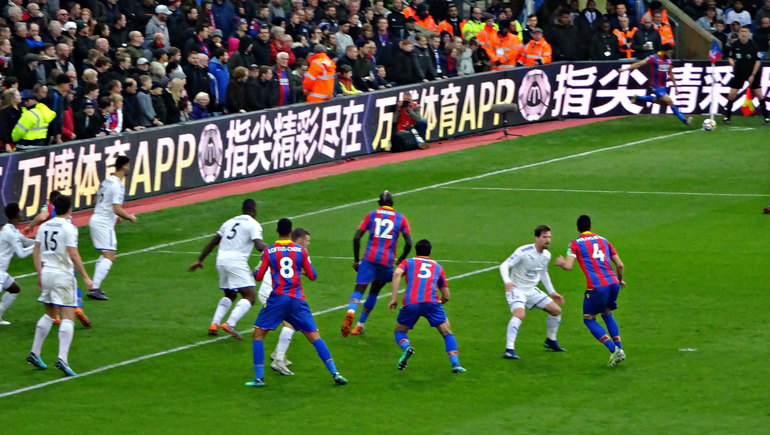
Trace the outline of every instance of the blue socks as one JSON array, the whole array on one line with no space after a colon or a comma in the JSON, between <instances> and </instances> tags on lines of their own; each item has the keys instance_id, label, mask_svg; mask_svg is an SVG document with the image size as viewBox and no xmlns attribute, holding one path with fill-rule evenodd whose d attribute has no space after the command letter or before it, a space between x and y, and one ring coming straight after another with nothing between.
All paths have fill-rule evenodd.
<instances>
[{"instance_id":1,"label":"blue socks","mask_svg":"<svg viewBox=\"0 0 770 435\"><path fill-rule=\"evenodd\" d=\"M608 314L606 315L601 315L604 321L608 331L616 347L621 348L622 350L622 346L620 338L619 328L612 314Z\"/></svg>"},{"instance_id":2,"label":"blue socks","mask_svg":"<svg viewBox=\"0 0 770 435\"><path fill-rule=\"evenodd\" d=\"M459 366L458 349L457 343L452 333L444 336L445 345L445 349L449 357L452 367Z\"/></svg>"},{"instance_id":3,"label":"blue socks","mask_svg":"<svg viewBox=\"0 0 770 435\"><path fill-rule=\"evenodd\" d=\"M637 96L637 100L652 103L655 99L655 97L651 95L643 95L641 96Z\"/></svg>"},{"instance_id":4,"label":"blue socks","mask_svg":"<svg viewBox=\"0 0 770 435\"><path fill-rule=\"evenodd\" d=\"M362 293L356 290L352 293L349 305L348 310L351 310L356 311L358 304L362 297Z\"/></svg>"},{"instance_id":5,"label":"blue socks","mask_svg":"<svg viewBox=\"0 0 770 435\"><path fill-rule=\"evenodd\" d=\"M584 318L584 323L588 328L592 335L603 344L606 346L611 353L615 351L615 345L613 341L609 337L603 327L594 319L590 319Z\"/></svg>"},{"instance_id":6,"label":"blue socks","mask_svg":"<svg viewBox=\"0 0 770 435\"><path fill-rule=\"evenodd\" d=\"M78 286L77 289L77 306L78 308L82 308L83 304L82 296L82 292L80 288Z\"/></svg>"},{"instance_id":7,"label":"blue socks","mask_svg":"<svg viewBox=\"0 0 770 435\"><path fill-rule=\"evenodd\" d=\"M683 122L686 122L686 117L684 116L676 105L672 105L671 107L673 112L677 117L679 119Z\"/></svg>"},{"instance_id":8,"label":"blue socks","mask_svg":"<svg viewBox=\"0 0 770 435\"><path fill-rule=\"evenodd\" d=\"M324 362L331 374L336 374L337 370L330 352L323 339L319 338L313 342L313 344L320 358Z\"/></svg>"},{"instance_id":9,"label":"blue socks","mask_svg":"<svg viewBox=\"0 0 770 435\"><path fill-rule=\"evenodd\" d=\"M402 350L405 350L410 347L410 343L408 335L404 332L395 332L395 335L394 333L396 343L400 346Z\"/></svg>"},{"instance_id":10,"label":"blue socks","mask_svg":"<svg viewBox=\"0 0 770 435\"><path fill-rule=\"evenodd\" d=\"M264 340L255 340L252 342L253 352L253 363L255 374L255 379L263 379L264 375Z\"/></svg>"},{"instance_id":11,"label":"blue socks","mask_svg":"<svg viewBox=\"0 0 770 435\"><path fill-rule=\"evenodd\" d=\"M364 324L368 318L369 314L373 309L377 302L379 294L374 294L370 292L368 295L363 307L364 309L360 315L359 319L359 323Z\"/></svg>"}]
</instances>

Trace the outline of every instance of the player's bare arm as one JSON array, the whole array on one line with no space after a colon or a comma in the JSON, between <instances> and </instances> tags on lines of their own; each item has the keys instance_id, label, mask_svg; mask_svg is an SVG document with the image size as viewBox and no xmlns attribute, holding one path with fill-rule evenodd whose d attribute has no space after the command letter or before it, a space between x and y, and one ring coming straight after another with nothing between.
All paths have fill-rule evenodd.
<instances>
[{"instance_id":1,"label":"player's bare arm","mask_svg":"<svg viewBox=\"0 0 770 435\"><path fill-rule=\"evenodd\" d=\"M638 61L630 65L621 67L617 70L618 72L631 71L637 69L646 64L646 59L645 59Z\"/></svg>"},{"instance_id":2,"label":"player's bare arm","mask_svg":"<svg viewBox=\"0 0 770 435\"><path fill-rule=\"evenodd\" d=\"M360 262L360 242L364 232L363 230L357 230L354 236L353 243L354 262L352 266L354 270L358 271L358 266Z\"/></svg>"},{"instance_id":3,"label":"player's bare arm","mask_svg":"<svg viewBox=\"0 0 770 435\"><path fill-rule=\"evenodd\" d=\"M563 269L567 271L571 270L574 264L575 258L575 257L570 256L566 257L560 256L558 257L557 257L554 263L557 267L561 267Z\"/></svg>"},{"instance_id":4,"label":"player's bare arm","mask_svg":"<svg viewBox=\"0 0 770 435\"><path fill-rule=\"evenodd\" d=\"M261 252L264 251L264 250L268 245L264 243L265 242L261 239L255 239L253 240L255 248L255 249Z\"/></svg>"},{"instance_id":5,"label":"player's bare arm","mask_svg":"<svg viewBox=\"0 0 770 435\"><path fill-rule=\"evenodd\" d=\"M38 289L42 292L41 274L42 268L42 262L40 252L40 243L36 242L33 249L33 260L35 268L38 278Z\"/></svg>"},{"instance_id":6,"label":"player's bare arm","mask_svg":"<svg viewBox=\"0 0 770 435\"><path fill-rule=\"evenodd\" d=\"M617 254L612 256L611 255L611 260L615 266L616 268L616 273L621 287L625 287L627 285L626 284L623 279L624 265L623 263Z\"/></svg>"},{"instance_id":7,"label":"player's bare arm","mask_svg":"<svg viewBox=\"0 0 770 435\"><path fill-rule=\"evenodd\" d=\"M395 269L391 283L392 287L392 298L388 305L388 309L392 312L398 305L398 293L400 285L401 279L404 273L403 269L399 267Z\"/></svg>"},{"instance_id":8,"label":"player's bare arm","mask_svg":"<svg viewBox=\"0 0 770 435\"><path fill-rule=\"evenodd\" d=\"M405 242L404 248L402 254L397 261L398 264L405 260L411 250L412 246L411 234L407 233L403 233L403 237Z\"/></svg>"},{"instance_id":9,"label":"player's bare arm","mask_svg":"<svg viewBox=\"0 0 770 435\"><path fill-rule=\"evenodd\" d=\"M442 304L446 304L450 299L450 292L448 287L443 287L439 289L441 293L441 302Z\"/></svg>"},{"instance_id":10,"label":"player's bare arm","mask_svg":"<svg viewBox=\"0 0 770 435\"><path fill-rule=\"evenodd\" d=\"M93 290L93 283L84 266L80 255L77 247L68 246L67 249L68 254L73 263L75 269L78 273L89 290Z\"/></svg>"},{"instance_id":11,"label":"player's bare arm","mask_svg":"<svg viewBox=\"0 0 770 435\"><path fill-rule=\"evenodd\" d=\"M116 215L133 223L136 223L137 219L135 215L133 214L127 213L120 204L113 204L113 211L114 211Z\"/></svg>"},{"instance_id":12,"label":"player's bare arm","mask_svg":"<svg viewBox=\"0 0 770 435\"><path fill-rule=\"evenodd\" d=\"M35 228L44 222L50 217L49 211L45 210L38 213L29 224L25 227L23 231L25 235L31 234Z\"/></svg>"},{"instance_id":13,"label":"player's bare arm","mask_svg":"<svg viewBox=\"0 0 770 435\"><path fill-rule=\"evenodd\" d=\"M211 240L204 248L198 259L190 266L188 267L188 271L192 272L197 269L203 267L203 262L205 259L221 241L221 236L217 233Z\"/></svg>"}]
</instances>

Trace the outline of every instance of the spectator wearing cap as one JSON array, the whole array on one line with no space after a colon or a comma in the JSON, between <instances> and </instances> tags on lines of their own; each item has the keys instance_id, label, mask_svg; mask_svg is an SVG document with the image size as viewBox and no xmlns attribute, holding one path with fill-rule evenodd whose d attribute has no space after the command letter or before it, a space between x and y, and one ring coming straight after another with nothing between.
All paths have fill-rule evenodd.
<instances>
[{"instance_id":1,"label":"spectator wearing cap","mask_svg":"<svg viewBox=\"0 0 770 435\"><path fill-rule=\"evenodd\" d=\"M235 39L239 40L243 37L248 35L248 21L244 18L240 18L236 24L233 33L227 38L228 44L231 39Z\"/></svg>"},{"instance_id":2,"label":"spectator wearing cap","mask_svg":"<svg viewBox=\"0 0 770 435\"><path fill-rule=\"evenodd\" d=\"M56 113L42 103L38 103L38 98L33 90L26 90L22 92L22 101L24 106L19 120L12 131L12 141L17 144L17 148L21 150L34 148L45 145L49 123L55 119Z\"/></svg>"},{"instance_id":3,"label":"spectator wearing cap","mask_svg":"<svg viewBox=\"0 0 770 435\"><path fill-rule=\"evenodd\" d=\"M232 70L232 72L226 94L226 102L225 106L229 114L246 112L246 90L245 85L248 79L249 69L242 66L238 66Z\"/></svg>"},{"instance_id":4,"label":"spectator wearing cap","mask_svg":"<svg viewBox=\"0 0 770 435\"><path fill-rule=\"evenodd\" d=\"M79 69L82 69L83 60L87 58L89 50L94 49L95 45L94 41L90 36L90 28L82 21L76 21L77 31L76 40L75 38L73 57L75 66Z\"/></svg>"},{"instance_id":5,"label":"spectator wearing cap","mask_svg":"<svg viewBox=\"0 0 770 435\"><path fill-rule=\"evenodd\" d=\"M534 27L530 32L532 38L523 48L520 57L521 64L528 66L550 64L552 60L552 47L543 37L543 30L538 27Z\"/></svg>"},{"instance_id":6,"label":"spectator wearing cap","mask_svg":"<svg viewBox=\"0 0 770 435\"><path fill-rule=\"evenodd\" d=\"M20 104L22 100L21 95L18 89L7 89L2 95L2 99L0 103L0 144L2 147L0 150L11 151L15 150L15 144L11 134L13 129L17 124L21 116L21 109Z\"/></svg>"},{"instance_id":7,"label":"spectator wearing cap","mask_svg":"<svg viewBox=\"0 0 770 435\"><path fill-rule=\"evenodd\" d=\"M230 79L230 72L227 66L229 58L227 52L221 48L216 48L211 51L213 55L208 65L209 76L211 79L211 91L214 97L214 101L220 106L224 106L226 102L227 87L228 87Z\"/></svg>"},{"instance_id":8,"label":"spectator wearing cap","mask_svg":"<svg viewBox=\"0 0 770 435\"><path fill-rule=\"evenodd\" d=\"M137 106L138 108L136 119L137 125L140 125L146 128L156 126L163 125L155 112L150 93L152 89L153 85L151 77L148 75L141 75L138 79L138 89L136 95Z\"/></svg>"},{"instance_id":9,"label":"spectator wearing cap","mask_svg":"<svg viewBox=\"0 0 770 435\"><path fill-rule=\"evenodd\" d=\"M48 144L55 144L62 143L62 136L64 117L65 111L70 108L72 99L74 92L71 92L71 82L69 78L66 74L61 73L56 77L54 86L49 89L45 98L39 101L44 104L56 114L55 118L51 121L48 128L47 141Z\"/></svg>"},{"instance_id":10,"label":"spectator wearing cap","mask_svg":"<svg viewBox=\"0 0 770 435\"><path fill-rule=\"evenodd\" d=\"M137 62L135 67L129 67L129 76L136 80L139 76L146 75L150 74L150 66L151 64L149 60L145 58L138 58Z\"/></svg>"},{"instance_id":11,"label":"spectator wearing cap","mask_svg":"<svg viewBox=\"0 0 770 435\"><path fill-rule=\"evenodd\" d=\"M97 103L93 100L89 99L85 100L83 108L75 112L73 116L75 134L78 139L90 139L98 136L102 136L105 134L102 130L103 122L103 116L96 110Z\"/></svg>"},{"instance_id":12,"label":"spectator wearing cap","mask_svg":"<svg viewBox=\"0 0 770 435\"><path fill-rule=\"evenodd\" d=\"M27 53L23 58L21 63L17 67L16 77L19 79L19 89L23 90L32 89L38 81L37 69L39 62L39 56L32 53Z\"/></svg>"},{"instance_id":13,"label":"spectator wearing cap","mask_svg":"<svg viewBox=\"0 0 770 435\"><path fill-rule=\"evenodd\" d=\"M233 30L232 26L235 15L235 10L233 4L227 0L214 0L212 7L212 12L214 19L214 23L212 23L215 28L221 30L223 34L231 34Z\"/></svg>"},{"instance_id":14,"label":"spectator wearing cap","mask_svg":"<svg viewBox=\"0 0 770 435\"><path fill-rule=\"evenodd\" d=\"M554 61L571 61L580 60L583 56L583 49L579 32L576 26L573 24L570 11L564 7L559 14L556 23L551 29L550 33L547 38L552 48Z\"/></svg>"},{"instance_id":15,"label":"spectator wearing cap","mask_svg":"<svg viewBox=\"0 0 770 435\"><path fill-rule=\"evenodd\" d=\"M229 57L228 64L228 68L231 73L238 67L243 67L248 69L250 65L255 63L254 57L252 54L253 41L251 37L246 36L240 39L238 49Z\"/></svg>"},{"instance_id":16,"label":"spectator wearing cap","mask_svg":"<svg viewBox=\"0 0 770 435\"><path fill-rule=\"evenodd\" d=\"M162 33L165 37L165 41L170 41L169 29L167 24L168 18L171 14L170 9L164 5L157 5L154 10L154 15L149 19L144 32L145 43L149 43L152 42L153 38L156 33Z\"/></svg>"},{"instance_id":17,"label":"spectator wearing cap","mask_svg":"<svg viewBox=\"0 0 770 435\"><path fill-rule=\"evenodd\" d=\"M223 44L223 32L219 29L214 29L211 33L209 38L207 44L209 50L209 54L213 57L212 53L214 48L225 48Z\"/></svg>"}]
</instances>

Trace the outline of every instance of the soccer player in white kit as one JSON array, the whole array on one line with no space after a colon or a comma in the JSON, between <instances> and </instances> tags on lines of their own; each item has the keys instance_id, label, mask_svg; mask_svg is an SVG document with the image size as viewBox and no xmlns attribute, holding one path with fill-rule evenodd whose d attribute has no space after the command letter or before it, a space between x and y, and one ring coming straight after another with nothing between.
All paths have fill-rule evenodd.
<instances>
[{"instance_id":1,"label":"soccer player in white kit","mask_svg":"<svg viewBox=\"0 0 770 435\"><path fill-rule=\"evenodd\" d=\"M275 350L270 356L272 360L271 368L283 375L295 375L287 367L293 363L286 359L286 354L295 330L288 322L284 321ZM273 289L271 273L266 272L259 289L258 296L260 302L264 307ZM310 244L310 233L303 228L299 227L293 230L291 234L291 240L307 250ZM259 264L254 272L259 269ZM270 270L268 265L268 271Z\"/></svg>"},{"instance_id":2,"label":"soccer player in white kit","mask_svg":"<svg viewBox=\"0 0 770 435\"><path fill-rule=\"evenodd\" d=\"M197 260L187 269L191 272L202 267L202 263L215 246L219 246L216 262L216 266L219 277L219 287L226 293L219 301L209 328L209 335L216 335L219 327L239 341L243 339L236 329L236 324L249 310L255 301L255 281L248 263L249 256L254 248L261 252L267 245L263 242L261 225L255 220L257 213L257 203L252 199L248 199L243 202L241 215L232 218L223 223L217 233L205 247ZM242 299L238 302L225 323L219 323L230 308L238 293L242 294Z\"/></svg>"},{"instance_id":3,"label":"soccer player in white kit","mask_svg":"<svg viewBox=\"0 0 770 435\"><path fill-rule=\"evenodd\" d=\"M547 268L551 258L551 254L548 250L551 238L551 229L546 225L540 225L535 230L535 243L524 245L516 249L514 253L500 265L499 269L505 285L506 299L513 315L508 324L506 338L506 348L503 357L507 359L519 359L514 350L518 330L525 316L525 308L530 309L536 307L546 311L549 315L547 319L547 337L544 343L545 347L558 352L565 351L559 346L556 336L561 319L561 309L554 300L564 305L564 298L554 290ZM536 287L540 281L551 296L550 297Z\"/></svg>"},{"instance_id":4,"label":"soccer player in white kit","mask_svg":"<svg viewBox=\"0 0 770 435\"><path fill-rule=\"evenodd\" d=\"M62 319L59 329L59 353L55 367L63 371L66 376L77 376L68 363L68 355L74 332L75 309L77 305L77 285L74 272L78 272L89 290L93 288L93 284L83 265L78 249L78 230L69 220L71 216L71 200L69 196L61 195L54 200L54 205L57 216L41 225L36 236L33 252L34 263L38 276L38 285L41 291L38 301L45 304L45 313L37 322L32 348L26 359L28 362L41 369L47 368L41 358L42 345L50 330L57 312L60 311Z\"/></svg>"},{"instance_id":5,"label":"soccer player in white kit","mask_svg":"<svg viewBox=\"0 0 770 435\"><path fill-rule=\"evenodd\" d=\"M89 220L90 234L94 247L102 253L96 262L93 281L95 287L87 293L88 297L97 300L108 300L107 296L101 289L101 284L109 272L116 258L117 244L115 226L119 218L135 223L137 219L135 215L126 212L122 206L125 194L125 188L123 181L130 168L130 160L127 156L121 155L116 157L114 173L103 180L99 188L94 213Z\"/></svg>"},{"instance_id":6,"label":"soccer player in white kit","mask_svg":"<svg viewBox=\"0 0 770 435\"><path fill-rule=\"evenodd\" d=\"M15 253L20 259L26 257L32 253L34 241L22 235L17 228L21 220L20 208L17 202L12 202L5 206L5 213L9 222L5 224L0 232L0 292L4 293L0 299L0 325L10 325L10 322L3 320L3 315L14 301L20 292L20 288L13 278L7 272L10 261Z\"/></svg>"}]
</instances>

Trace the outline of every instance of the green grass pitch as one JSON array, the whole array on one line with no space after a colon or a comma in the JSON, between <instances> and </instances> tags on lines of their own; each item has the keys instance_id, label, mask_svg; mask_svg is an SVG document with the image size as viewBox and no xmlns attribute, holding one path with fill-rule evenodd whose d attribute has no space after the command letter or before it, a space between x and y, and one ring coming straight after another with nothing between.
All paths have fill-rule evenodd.
<instances>
[{"instance_id":1,"label":"green grass pitch","mask_svg":"<svg viewBox=\"0 0 770 435\"><path fill-rule=\"evenodd\" d=\"M760 212L770 198L770 159L768 129L759 119L735 119L731 127L720 125L713 133L686 129L672 117L637 116L496 143L466 150L140 215L137 225L118 225L119 253L141 252L119 257L102 287L112 299L105 303L86 300L85 309L95 326L88 331L77 324L69 362L77 373L98 372L0 398L0 433L82 432L87 433L604 433L762 433L770 422L767 376L769 325L765 314L769 217ZM309 251L320 278L304 284L310 305L322 334L349 385L336 386L305 337L296 333L288 354L295 376L286 378L266 368L265 389L251 389L242 385L253 377L249 331L258 311L254 307L239 324L247 339L209 338L206 330L219 297L213 253L198 272L185 271L222 222L237 214L245 197L256 198L267 243L275 240L275 220L288 216L313 234ZM446 307L467 374L452 374L439 333L420 320L410 337L417 352L404 372L395 369L400 353L392 335L395 318L382 299L372 313L364 336L342 338L339 330L354 281L351 242L356 227L386 187L394 193L396 209L408 216L414 241L427 237L433 244L433 255L446 269L453 298ZM586 331L581 314L584 278L578 268L568 273L551 266L550 273L556 289L567 298L558 339L567 352L556 354L543 349L546 313L529 311L516 341L521 361L504 361L505 327L510 317L497 267L518 245L532 242L534 228L542 222L553 227L551 253L561 256L576 234L575 219L584 212L592 216L595 231L613 242L625 264L627 288L621 292L616 313L628 359L613 370L605 366L609 353ZM23 292L4 317L14 324L0 329L0 394L61 379L61 373L53 367L58 347L57 327L50 332L41 355L51 368L38 372L24 361L42 308L38 303L35 277L16 278ZM85 261L97 258L86 227L80 229L80 250ZM18 277L34 270L30 259L13 259L10 274ZM271 352L278 337L275 331L266 338L266 351Z\"/></svg>"}]
</instances>

